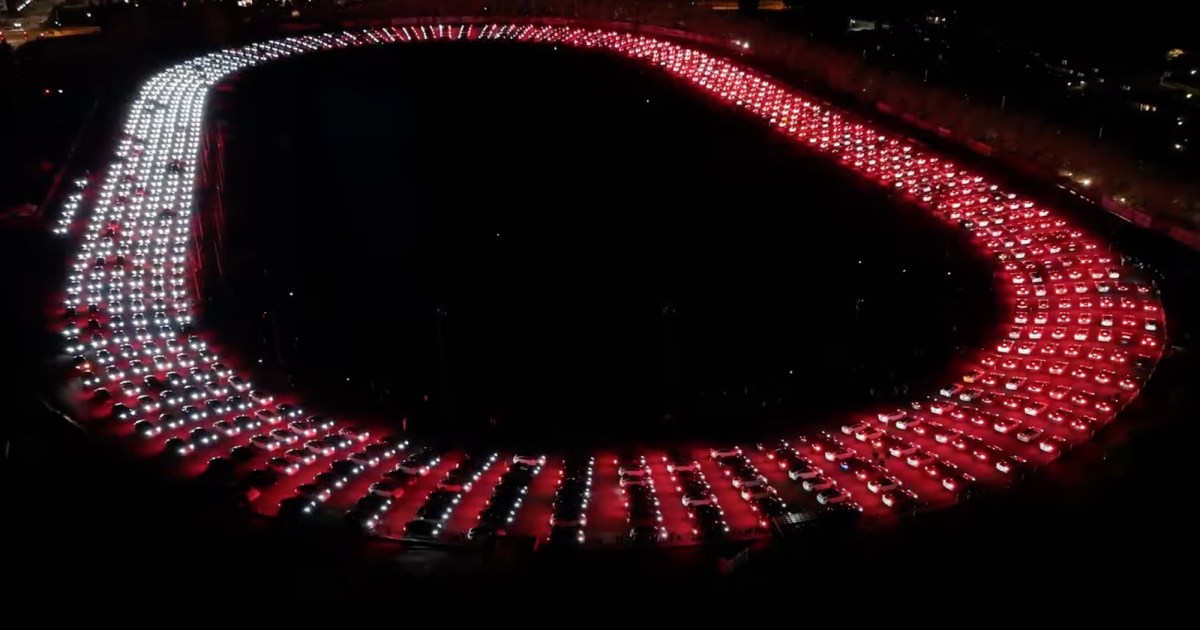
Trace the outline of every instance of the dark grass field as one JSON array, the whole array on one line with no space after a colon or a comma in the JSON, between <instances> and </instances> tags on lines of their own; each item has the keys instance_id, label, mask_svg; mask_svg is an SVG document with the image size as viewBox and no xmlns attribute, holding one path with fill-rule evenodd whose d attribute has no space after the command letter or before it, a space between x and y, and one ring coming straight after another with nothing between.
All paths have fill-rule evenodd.
<instances>
[{"instance_id":1,"label":"dark grass field","mask_svg":"<svg viewBox=\"0 0 1200 630\"><path fill-rule=\"evenodd\" d=\"M673 80L604 54L501 43L401 46L306 58L243 74L221 108L228 125L225 275L206 285L212 300L208 316L249 360L262 362L277 381L311 394L312 406L411 418L409 429L440 435L464 432L527 444L747 436L824 413L852 409L927 380L991 323L990 278L955 235L875 189L813 159L757 122L704 101Z\"/></svg>"}]
</instances>

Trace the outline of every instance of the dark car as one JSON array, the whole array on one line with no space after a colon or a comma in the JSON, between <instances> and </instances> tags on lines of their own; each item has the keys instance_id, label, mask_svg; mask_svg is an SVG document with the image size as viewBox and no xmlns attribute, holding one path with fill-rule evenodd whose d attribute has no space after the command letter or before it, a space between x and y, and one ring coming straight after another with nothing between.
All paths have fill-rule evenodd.
<instances>
[{"instance_id":1,"label":"dark car","mask_svg":"<svg viewBox=\"0 0 1200 630\"><path fill-rule=\"evenodd\" d=\"M664 530L657 526L653 525L640 525L632 528L629 535L631 542L636 546L654 546L659 544L664 537Z\"/></svg>"},{"instance_id":2,"label":"dark car","mask_svg":"<svg viewBox=\"0 0 1200 630\"><path fill-rule=\"evenodd\" d=\"M279 480L279 475L268 469L259 468L252 471L246 477L245 481L251 488L263 489L271 487L277 484Z\"/></svg>"},{"instance_id":3,"label":"dark car","mask_svg":"<svg viewBox=\"0 0 1200 630\"><path fill-rule=\"evenodd\" d=\"M246 462L251 460L258 456L258 449L243 443L229 449L229 458L236 462Z\"/></svg>"},{"instance_id":4,"label":"dark car","mask_svg":"<svg viewBox=\"0 0 1200 630\"><path fill-rule=\"evenodd\" d=\"M372 494L360 498L355 504L355 509L367 512L385 512L391 505L393 501L389 498Z\"/></svg>"},{"instance_id":5,"label":"dark car","mask_svg":"<svg viewBox=\"0 0 1200 630\"><path fill-rule=\"evenodd\" d=\"M363 469L362 465L349 460L343 459L335 461L330 464L330 471L348 478L355 476L361 473Z\"/></svg>"},{"instance_id":6,"label":"dark car","mask_svg":"<svg viewBox=\"0 0 1200 630\"><path fill-rule=\"evenodd\" d=\"M436 537L440 534L441 528L440 522L422 519L417 519L407 523L404 528L404 536L408 538L427 539L431 539Z\"/></svg>"},{"instance_id":7,"label":"dark car","mask_svg":"<svg viewBox=\"0 0 1200 630\"><path fill-rule=\"evenodd\" d=\"M555 546L574 547L580 545L584 542L585 538L583 529L579 527L556 527L552 527L549 537L549 542Z\"/></svg>"},{"instance_id":8,"label":"dark car","mask_svg":"<svg viewBox=\"0 0 1200 630\"><path fill-rule=\"evenodd\" d=\"M284 499L280 502L278 516L284 519L298 519L310 516L315 513L318 508L318 502L306 496L295 496Z\"/></svg>"},{"instance_id":9,"label":"dark car","mask_svg":"<svg viewBox=\"0 0 1200 630\"><path fill-rule=\"evenodd\" d=\"M484 524L486 525L479 525L470 529L467 534L468 540L475 542L484 542L499 537L507 535L507 531L503 528Z\"/></svg>"},{"instance_id":10,"label":"dark car","mask_svg":"<svg viewBox=\"0 0 1200 630\"><path fill-rule=\"evenodd\" d=\"M722 539L729 531L729 526L723 521L706 519L697 522L693 528L693 534L705 541L713 541Z\"/></svg>"}]
</instances>

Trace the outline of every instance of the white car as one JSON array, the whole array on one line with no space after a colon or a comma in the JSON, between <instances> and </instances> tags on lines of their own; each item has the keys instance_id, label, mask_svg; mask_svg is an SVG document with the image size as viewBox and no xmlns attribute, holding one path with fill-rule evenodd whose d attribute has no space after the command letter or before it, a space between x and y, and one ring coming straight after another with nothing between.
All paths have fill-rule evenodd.
<instances>
[{"instance_id":1,"label":"white car","mask_svg":"<svg viewBox=\"0 0 1200 630\"><path fill-rule=\"evenodd\" d=\"M896 457L902 457L910 455L917 452L919 450L916 445L909 443L903 443L899 444L895 444L889 447L888 451L891 456Z\"/></svg>"},{"instance_id":2,"label":"white car","mask_svg":"<svg viewBox=\"0 0 1200 630\"><path fill-rule=\"evenodd\" d=\"M854 451L844 448L833 449L827 450L824 454L825 459L832 462L847 459L855 455Z\"/></svg>"},{"instance_id":3,"label":"white car","mask_svg":"<svg viewBox=\"0 0 1200 630\"><path fill-rule=\"evenodd\" d=\"M519 464L535 467L537 467L545 464L546 458L545 456L526 455L518 454L511 459L514 464Z\"/></svg>"},{"instance_id":4,"label":"white car","mask_svg":"<svg viewBox=\"0 0 1200 630\"><path fill-rule=\"evenodd\" d=\"M640 465L634 464L627 464L617 469L617 473L623 477L644 477L650 473L649 467L644 464Z\"/></svg>"},{"instance_id":5,"label":"white car","mask_svg":"<svg viewBox=\"0 0 1200 630\"><path fill-rule=\"evenodd\" d=\"M669 473L682 472L697 472L701 469L699 463L694 461L686 462L675 462L667 463L667 469Z\"/></svg>"},{"instance_id":6,"label":"white car","mask_svg":"<svg viewBox=\"0 0 1200 630\"><path fill-rule=\"evenodd\" d=\"M887 424L907 417L907 412L899 409L892 412L884 413L879 413L877 417L880 422Z\"/></svg>"},{"instance_id":7,"label":"white car","mask_svg":"<svg viewBox=\"0 0 1200 630\"><path fill-rule=\"evenodd\" d=\"M920 425L923 423L923 419L919 417L908 417L896 421L895 427L900 430L907 430Z\"/></svg>"},{"instance_id":8,"label":"white car","mask_svg":"<svg viewBox=\"0 0 1200 630\"><path fill-rule=\"evenodd\" d=\"M273 451L277 449L281 446L280 442L269 436L265 435L256 435L251 438L250 443L254 446L266 451Z\"/></svg>"},{"instance_id":9,"label":"white car","mask_svg":"<svg viewBox=\"0 0 1200 630\"><path fill-rule=\"evenodd\" d=\"M648 486L652 485L651 481L648 477L640 476L621 476L619 482L620 487L623 488L633 486Z\"/></svg>"},{"instance_id":10,"label":"white car","mask_svg":"<svg viewBox=\"0 0 1200 630\"><path fill-rule=\"evenodd\" d=\"M758 487L746 487L741 490L740 495L745 501L751 501L775 495L774 492L769 486L760 486Z\"/></svg>"},{"instance_id":11,"label":"white car","mask_svg":"<svg viewBox=\"0 0 1200 630\"><path fill-rule=\"evenodd\" d=\"M816 497L819 503L823 505L831 505L841 503L849 500L850 494L838 488L828 488L818 493Z\"/></svg>"},{"instance_id":12,"label":"white car","mask_svg":"<svg viewBox=\"0 0 1200 630\"><path fill-rule=\"evenodd\" d=\"M993 430L998 433L1005 434L1013 432L1021 427L1021 423L1015 420L1002 418L995 421L993 425Z\"/></svg>"},{"instance_id":13,"label":"white car","mask_svg":"<svg viewBox=\"0 0 1200 630\"><path fill-rule=\"evenodd\" d=\"M736 488L751 488L765 485L767 482L766 478L761 475L747 475L732 478L732 485Z\"/></svg>"},{"instance_id":14,"label":"white car","mask_svg":"<svg viewBox=\"0 0 1200 630\"><path fill-rule=\"evenodd\" d=\"M939 393L944 397L948 398L952 398L960 394L966 388L961 384L956 383L946 387L942 388Z\"/></svg>"},{"instance_id":15,"label":"white car","mask_svg":"<svg viewBox=\"0 0 1200 630\"><path fill-rule=\"evenodd\" d=\"M917 468L921 468L937 460L933 455L932 455L923 451L917 451L907 457L906 462L910 467Z\"/></svg>"},{"instance_id":16,"label":"white car","mask_svg":"<svg viewBox=\"0 0 1200 630\"><path fill-rule=\"evenodd\" d=\"M850 424L842 425L841 432L847 435L853 435L862 430L870 426L869 423L861 422Z\"/></svg>"},{"instance_id":17,"label":"white car","mask_svg":"<svg viewBox=\"0 0 1200 630\"><path fill-rule=\"evenodd\" d=\"M899 481L891 477L885 476L880 477L870 480L867 485L869 491L876 494L884 493L897 488L902 484Z\"/></svg>"},{"instance_id":18,"label":"white car","mask_svg":"<svg viewBox=\"0 0 1200 630\"><path fill-rule=\"evenodd\" d=\"M954 409L956 406L953 402L937 401L929 404L929 409L932 413L940 415L944 414Z\"/></svg>"},{"instance_id":19,"label":"white car","mask_svg":"<svg viewBox=\"0 0 1200 630\"><path fill-rule=\"evenodd\" d=\"M788 473L789 478L796 481L812 479L818 477L822 474L821 470L817 468L809 466L801 466L790 469Z\"/></svg>"},{"instance_id":20,"label":"white car","mask_svg":"<svg viewBox=\"0 0 1200 630\"><path fill-rule=\"evenodd\" d=\"M1015 433L1016 438L1023 443L1032 443L1040 439L1044 432L1042 429L1032 426L1024 426Z\"/></svg>"},{"instance_id":21,"label":"white car","mask_svg":"<svg viewBox=\"0 0 1200 630\"><path fill-rule=\"evenodd\" d=\"M742 450L738 447L733 447L729 448L715 448L710 451L710 457L713 459L720 459L737 456L742 454Z\"/></svg>"},{"instance_id":22,"label":"white car","mask_svg":"<svg viewBox=\"0 0 1200 630\"><path fill-rule=\"evenodd\" d=\"M1044 402L1036 401L1038 402L1032 402L1026 405L1023 410L1025 414L1034 417L1039 416L1048 409L1049 405Z\"/></svg>"},{"instance_id":23,"label":"white car","mask_svg":"<svg viewBox=\"0 0 1200 630\"><path fill-rule=\"evenodd\" d=\"M877 439L883 435L883 431L876 427L872 426L868 426L854 433L855 440L865 442Z\"/></svg>"},{"instance_id":24,"label":"white car","mask_svg":"<svg viewBox=\"0 0 1200 630\"><path fill-rule=\"evenodd\" d=\"M835 482L825 477L819 476L806 479L802 482L802 487L807 491L818 491L832 488L835 484Z\"/></svg>"},{"instance_id":25,"label":"white car","mask_svg":"<svg viewBox=\"0 0 1200 630\"><path fill-rule=\"evenodd\" d=\"M714 496L710 494L691 494L689 495L685 495L682 499L682 504L688 507L717 504Z\"/></svg>"},{"instance_id":26,"label":"white car","mask_svg":"<svg viewBox=\"0 0 1200 630\"><path fill-rule=\"evenodd\" d=\"M364 442L369 439L371 433L367 430L362 430L349 427L344 427L339 431L339 435L358 442Z\"/></svg>"}]
</instances>

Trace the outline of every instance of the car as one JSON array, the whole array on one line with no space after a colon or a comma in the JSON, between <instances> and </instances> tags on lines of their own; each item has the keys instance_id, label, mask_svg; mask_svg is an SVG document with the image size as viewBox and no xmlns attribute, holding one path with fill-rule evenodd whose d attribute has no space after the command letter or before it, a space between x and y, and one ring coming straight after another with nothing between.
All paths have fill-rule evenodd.
<instances>
[{"instance_id":1,"label":"car","mask_svg":"<svg viewBox=\"0 0 1200 630\"><path fill-rule=\"evenodd\" d=\"M269 425L277 424L281 422L281 418L275 411L268 409L260 409L254 412L254 417L263 423Z\"/></svg>"},{"instance_id":2,"label":"car","mask_svg":"<svg viewBox=\"0 0 1200 630\"><path fill-rule=\"evenodd\" d=\"M473 477L469 475L461 473L451 473L441 480L438 484L438 489L450 492L462 493L469 492L473 486Z\"/></svg>"},{"instance_id":3,"label":"car","mask_svg":"<svg viewBox=\"0 0 1200 630\"><path fill-rule=\"evenodd\" d=\"M1025 405L1023 410L1025 414L1034 417L1038 417L1050 407L1047 403L1040 401L1034 401Z\"/></svg>"},{"instance_id":4,"label":"car","mask_svg":"<svg viewBox=\"0 0 1200 630\"><path fill-rule=\"evenodd\" d=\"M787 504L777 496L772 494L767 496L756 499L751 506L753 510L766 517L774 517L783 515L787 510Z\"/></svg>"},{"instance_id":5,"label":"car","mask_svg":"<svg viewBox=\"0 0 1200 630\"><path fill-rule=\"evenodd\" d=\"M817 493L816 498L819 503L823 505L831 505L841 503L848 501L850 497L849 493L837 488L828 488Z\"/></svg>"},{"instance_id":6,"label":"car","mask_svg":"<svg viewBox=\"0 0 1200 630\"><path fill-rule=\"evenodd\" d=\"M921 468L937 460L934 456L924 451L917 451L907 457L906 462L908 465L914 468Z\"/></svg>"},{"instance_id":7,"label":"car","mask_svg":"<svg viewBox=\"0 0 1200 630\"><path fill-rule=\"evenodd\" d=\"M828 489L834 486L835 482L823 476L818 476L803 480L802 485L803 489L810 492Z\"/></svg>"},{"instance_id":8,"label":"car","mask_svg":"<svg viewBox=\"0 0 1200 630\"><path fill-rule=\"evenodd\" d=\"M241 433L241 429L234 423L228 420L220 420L213 424L213 430L222 435L228 437L232 437Z\"/></svg>"},{"instance_id":9,"label":"car","mask_svg":"<svg viewBox=\"0 0 1200 630\"><path fill-rule=\"evenodd\" d=\"M297 496L289 497L280 501L278 513L279 517L284 519L293 518L302 518L313 514L317 511L320 502L306 496Z\"/></svg>"},{"instance_id":10,"label":"car","mask_svg":"<svg viewBox=\"0 0 1200 630\"><path fill-rule=\"evenodd\" d=\"M252 431L260 429L263 425L262 421L256 418L244 415L239 415L233 418L233 422L237 427L243 431Z\"/></svg>"},{"instance_id":11,"label":"car","mask_svg":"<svg viewBox=\"0 0 1200 630\"><path fill-rule=\"evenodd\" d=\"M533 467L538 467L544 465L546 461L546 457L543 455L518 454L513 456L512 461L513 464L521 464Z\"/></svg>"},{"instance_id":12,"label":"car","mask_svg":"<svg viewBox=\"0 0 1200 630\"><path fill-rule=\"evenodd\" d=\"M310 465L316 461L317 457L314 453L303 449L292 449L285 452L283 456L288 460L302 466Z\"/></svg>"},{"instance_id":13,"label":"car","mask_svg":"<svg viewBox=\"0 0 1200 630\"><path fill-rule=\"evenodd\" d=\"M208 446L216 443L219 439L219 435L203 427L197 427L192 430L189 435L190 440L197 448Z\"/></svg>"},{"instance_id":14,"label":"car","mask_svg":"<svg viewBox=\"0 0 1200 630\"><path fill-rule=\"evenodd\" d=\"M507 535L507 530L501 527L497 527L490 525L479 525L469 529L467 533L467 540L474 542L483 542Z\"/></svg>"},{"instance_id":15,"label":"car","mask_svg":"<svg viewBox=\"0 0 1200 630\"><path fill-rule=\"evenodd\" d=\"M758 473L756 470L742 472L732 477L732 484L735 488L752 487L758 487L767 483L766 478Z\"/></svg>"},{"instance_id":16,"label":"car","mask_svg":"<svg viewBox=\"0 0 1200 630\"><path fill-rule=\"evenodd\" d=\"M270 432L271 437L283 444L296 444L301 438L301 436L287 429L277 429Z\"/></svg>"},{"instance_id":17,"label":"car","mask_svg":"<svg viewBox=\"0 0 1200 630\"><path fill-rule=\"evenodd\" d=\"M942 484L945 489L952 492L956 492L966 487L974 481L974 477L966 473L959 473L955 475L948 475L942 479Z\"/></svg>"},{"instance_id":18,"label":"car","mask_svg":"<svg viewBox=\"0 0 1200 630\"><path fill-rule=\"evenodd\" d=\"M703 505L707 505L716 504L717 500L712 494L687 494L682 497L682 505L689 507L693 507Z\"/></svg>"},{"instance_id":19,"label":"car","mask_svg":"<svg viewBox=\"0 0 1200 630\"><path fill-rule=\"evenodd\" d=\"M552 514L549 522L552 527L581 527L586 526L587 520L586 516L581 508L564 508L556 509Z\"/></svg>"},{"instance_id":20,"label":"car","mask_svg":"<svg viewBox=\"0 0 1200 630\"><path fill-rule=\"evenodd\" d=\"M738 456L742 455L742 451L739 447L714 448L710 450L710 457L715 460L719 460Z\"/></svg>"},{"instance_id":21,"label":"car","mask_svg":"<svg viewBox=\"0 0 1200 630\"><path fill-rule=\"evenodd\" d=\"M320 432L330 431L336 426L336 421L332 418L327 416L311 415L305 419ZM403 443L405 448L407 447L407 441L399 441ZM397 446L397 450L404 450L404 449Z\"/></svg>"},{"instance_id":22,"label":"car","mask_svg":"<svg viewBox=\"0 0 1200 630\"><path fill-rule=\"evenodd\" d=\"M1015 437L1020 441L1024 443L1033 443L1040 439L1044 432L1043 430L1037 427L1026 425L1015 433Z\"/></svg>"},{"instance_id":23,"label":"car","mask_svg":"<svg viewBox=\"0 0 1200 630\"><path fill-rule=\"evenodd\" d=\"M998 433L1007 434L1014 432L1019 429L1023 424L1018 421L1004 418L1000 418L995 421L993 425L993 430Z\"/></svg>"},{"instance_id":24,"label":"car","mask_svg":"<svg viewBox=\"0 0 1200 630\"><path fill-rule=\"evenodd\" d=\"M818 468L806 465L802 465L790 469L788 473L789 478L795 481L800 481L819 477L823 472Z\"/></svg>"},{"instance_id":25,"label":"car","mask_svg":"<svg viewBox=\"0 0 1200 630\"><path fill-rule=\"evenodd\" d=\"M619 486L622 488L626 488L632 486L651 486L652 482L649 477L641 476L626 476L628 475L619 477Z\"/></svg>"},{"instance_id":26,"label":"car","mask_svg":"<svg viewBox=\"0 0 1200 630\"><path fill-rule=\"evenodd\" d=\"M943 428L936 430L933 435L935 441L940 444L948 444L962 434L958 431L944 426Z\"/></svg>"},{"instance_id":27,"label":"car","mask_svg":"<svg viewBox=\"0 0 1200 630\"><path fill-rule=\"evenodd\" d=\"M870 492L877 494L885 493L895 489L902 485L899 481L892 477L884 475L879 476L879 477L872 479L867 483L867 487Z\"/></svg>"},{"instance_id":28,"label":"car","mask_svg":"<svg viewBox=\"0 0 1200 630\"><path fill-rule=\"evenodd\" d=\"M316 426L311 421L305 420L297 420L289 423L288 428L294 432L304 437L308 438L316 436L319 432Z\"/></svg>"},{"instance_id":29,"label":"car","mask_svg":"<svg viewBox=\"0 0 1200 630\"><path fill-rule=\"evenodd\" d=\"M300 469L298 464L283 457L273 457L267 461L268 467L278 473L289 476L294 474Z\"/></svg>"},{"instance_id":30,"label":"car","mask_svg":"<svg viewBox=\"0 0 1200 630\"><path fill-rule=\"evenodd\" d=\"M161 434L163 429L155 423L144 419L135 422L133 426L135 432L143 438L147 438L157 436Z\"/></svg>"},{"instance_id":31,"label":"car","mask_svg":"<svg viewBox=\"0 0 1200 630\"><path fill-rule=\"evenodd\" d=\"M276 406L279 415L289 419L297 419L303 417L304 414L303 409L298 406L286 403L282 403Z\"/></svg>"},{"instance_id":32,"label":"car","mask_svg":"<svg viewBox=\"0 0 1200 630\"><path fill-rule=\"evenodd\" d=\"M894 444L889 447L888 452L892 457L905 457L915 453L920 449L914 444L903 442Z\"/></svg>"},{"instance_id":33,"label":"car","mask_svg":"<svg viewBox=\"0 0 1200 630\"><path fill-rule=\"evenodd\" d=\"M881 437L884 433L881 429L874 425L868 425L854 433L855 439L862 442L871 442Z\"/></svg>"},{"instance_id":34,"label":"car","mask_svg":"<svg viewBox=\"0 0 1200 630\"><path fill-rule=\"evenodd\" d=\"M273 451L280 448L281 444L277 440L270 436L261 434L252 437L250 440L250 444L264 451Z\"/></svg>"},{"instance_id":35,"label":"car","mask_svg":"<svg viewBox=\"0 0 1200 630\"><path fill-rule=\"evenodd\" d=\"M397 469L408 474L418 476L423 476L427 474L431 468L437 464L441 458L436 452L428 448L422 448L422 449L410 455L402 462L398 465Z\"/></svg>"},{"instance_id":36,"label":"car","mask_svg":"<svg viewBox=\"0 0 1200 630\"><path fill-rule=\"evenodd\" d=\"M849 449L838 447L839 448L827 450L824 454L825 459L831 462L843 460L854 456L855 452Z\"/></svg>"},{"instance_id":37,"label":"car","mask_svg":"<svg viewBox=\"0 0 1200 630\"><path fill-rule=\"evenodd\" d=\"M330 471L347 478L353 477L362 473L365 469L363 466L347 459L340 459L331 463L329 467Z\"/></svg>"},{"instance_id":38,"label":"car","mask_svg":"<svg viewBox=\"0 0 1200 630\"><path fill-rule=\"evenodd\" d=\"M698 538L705 541L714 541L722 539L731 530L726 522L722 520L700 520L692 527L692 534Z\"/></svg>"},{"instance_id":39,"label":"car","mask_svg":"<svg viewBox=\"0 0 1200 630\"><path fill-rule=\"evenodd\" d=\"M631 463L627 463L621 465L618 469L619 476L640 477L649 475L649 467L643 463L644 464Z\"/></svg>"},{"instance_id":40,"label":"car","mask_svg":"<svg viewBox=\"0 0 1200 630\"><path fill-rule=\"evenodd\" d=\"M908 415L906 411L901 409L896 410L891 412L881 413L877 415L879 422L887 424L906 418Z\"/></svg>"},{"instance_id":41,"label":"car","mask_svg":"<svg viewBox=\"0 0 1200 630\"><path fill-rule=\"evenodd\" d=\"M372 494L393 498L400 498L405 492L404 487L398 483L388 480L372 483L368 490Z\"/></svg>"},{"instance_id":42,"label":"car","mask_svg":"<svg viewBox=\"0 0 1200 630\"><path fill-rule=\"evenodd\" d=\"M556 526L552 528L548 538L549 543L556 546L560 546L571 547L581 545L585 542L585 535L584 531L581 527L569 526Z\"/></svg>"},{"instance_id":43,"label":"car","mask_svg":"<svg viewBox=\"0 0 1200 630\"><path fill-rule=\"evenodd\" d=\"M902 488L898 488L888 492L884 492L881 497L881 501L885 506L893 508L901 508L915 505L918 499L918 495L910 490Z\"/></svg>"},{"instance_id":44,"label":"car","mask_svg":"<svg viewBox=\"0 0 1200 630\"><path fill-rule=\"evenodd\" d=\"M753 501L768 497L773 496L775 492L770 486L762 485L761 486L747 487L743 487L740 492L740 496L747 501Z\"/></svg>"},{"instance_id":45,"label":"car","mask_svg":"<svg viewBox=\"0 0 1200 630\"><path fill-rule=\"evenodd\" d=\"M248 444L243 444L231 448L229 452L229 459L235 462L245 462L256 458L260 450Z\"/></svg>"},{"instance_id":46,"label":"car","mask_svg":"<svg viewBox=\"0 0 1200 630\"><path fill-rule=\"evenodd\" d=\"M869 423L863 422L858 422L854 423L842 425L841 432L847 435L854 435L858 432L863 430L870 426Z\"/></svg>"},{"instance_id":47,"label":"car","mask_svg":"<svg viewBox=\"0 0 1200 630\"><path fill-rule=\"evenodd\" d=\"M1044 452L1054 455L1060 454L1065 448L1067 444L1066 440L1060 437L1054 436L1050 436L1043 439L1039 442L1039 449Z\"/></svg>"},{"instance_id":48,"label":"car","mask_svg":"<svg viewBox=\"0 0 1200 630\"><path fill-rule=\"evenodd\" d=\"M370 431L362 429L357 429L353 427L344 427L337 433L340 435L351 440L358 442L366 442L370 437ZM288 415L287 417L292 418L299 417L297 416Z\"/></svg>"},{"instance_id":49,"label":"car","mask_svg":"<svg viewBox=\"0 0 1200 630\"><path fill-rule=\"evenodd\" d=\"M190 454L195 451L196 446L190 442L178 437L172 437L165 441L165 452L171 455L178 456L185 456Z\"/></svg>"},{"instance_id":50,"label":"car","mask_svg":"<svg viewBox=\"0 0 1200 630\"><path fill-rule=\"evenodd\" d=\"M353 453L349 457L349 459L359 465L365 468L376 467L380 462L380 458L364 450Z\"/></svg>"},{"instance_id":51,"label":"car","mask_svg":"<svg viewBox=\"0 0 1200 630\"><path fill-rule=\"evenodd\" d=\"M630 530L629 537L632 544L636 546L651 546L656 545L667 537L667 533L665 529L656 525L640 525L634 527Z\"/></svg>"},{"instance_id":52,"label":"car","mask_svg":"<svg viewBox=\"0 0 1200 630\"><path fill-rule=\"evenodd\" d=\"M957 383L952 384L952 385L942 388L939 392L943 397L952 398L959 395L965 389L964 385Z\"/></svg>"},{"instance_id":53,"label":"car","mask_svg":"<svg viewBox=\"0 0 1200 630\"><path fill-rule=\"evenodd\" d=\"M923 423L923 419L916 416L897 419L894 424L896 429L903 430L908 430L917 427Z\"/></svg>"},{"instance_id":54,"label":"car","mask_svg":"<svg viewBox=\"0 0 1200 630\"><path fill-rule=\"evenodd\" d=\"M336 450L334 446L322 440L311 440L304 443L304 447L315 455L326 456L332 455Z\"/></svg>"},{"instance_id":55,"label":"car","mask_svg":"<svg viewBox=\"0 0 1200 630\"><path fill-rule=\"evenodd\" d=\"M441 522L437 520L421 519L415 519L405 524L403 531L404 538L419 539L432 539L438 537L442 528Z\"/></svg>"},{"instance_id":56,"label":"car","mask_svg":"<svg viewBox=\"0 0 1200 630\"><path fill-rule=\"evenodd\" d=\"M929 412L939 415L943 415L949 413L957 407L956 403L945 401L936 401L929 404Z\"/></svg>"},{"instance_id":57,"label":"car","mask_svg":"<svg viewBox=\"0 0 1200 630\"><path fill-rule=\"evenodd\" d=\"M1006 474L1012 474L1027 464L1027 460L1022 457L1015 455L1008 455L1010 456L998 458L995 463L995 468L1000 472Z\"/></svg>"}]
</instances>

